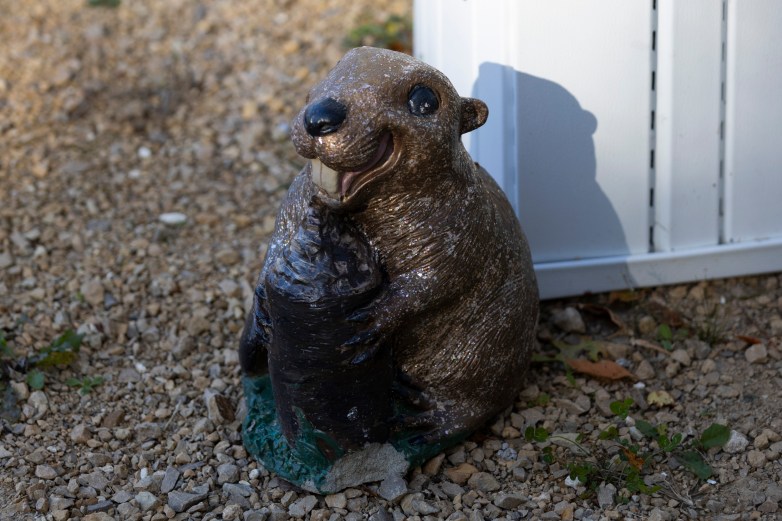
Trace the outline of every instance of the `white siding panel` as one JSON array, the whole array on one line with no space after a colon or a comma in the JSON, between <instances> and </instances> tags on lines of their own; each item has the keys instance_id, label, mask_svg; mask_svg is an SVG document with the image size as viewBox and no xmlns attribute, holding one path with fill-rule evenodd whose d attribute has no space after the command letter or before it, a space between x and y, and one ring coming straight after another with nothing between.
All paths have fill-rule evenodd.
<instances>
[{"instance_id":1,"label":"white siding panel","mask_svg":"<svg viewBox=\"0 0 782 521\"><path fill-rule=\"evenodd\" d=\"M658 0L657 59L656 162L654 244L656 251L668 251L716 245L719 241L720 151L721 97L722 0Z\"/></svg>"},{"instance_id":2,"label":"white siding panel","mask_svg":"<svg viewBox=\"0 0 782 521\"><path fill-rule=\"evenodd\" d=\"M541 297L545 299L576 295L587 292L602 292L612 290L688 282L728 277L750 273L763 273L779 271L782 267L782 238L770 240L699 248L685 251L643 254L628 256L595 258L577 262L572 261L544 263L535 266Z\"/></svg>"},{"instance_id":3,"label":"white siding panel","mask_svg":"<svg viewBox=\"0 0 782 521\"><path fill-rule=\"evenodd\" d=\"M490 119L484 127L464 138L473 157L487 168L507 193L530 239L542 298L618 289L782 270L782 59L782 3L778 0L728 0L727 22L721 17L722 0L602 0L598 3L569 0L415 0L415 55L446 72L462 95L478 97L490 106ZM652 48L652 30L658 30L656 53ZM651 90L651 73L656 73L656 91ZM655 149L655 166L651 166L650 150ZM654 205L650 207L650 189L654 189ZM653 130L651 110L657 111Z\"/></svg>"},{"instance_id":4,"label":"white siding panel","mask_svg":"<svg viewBox=\"0 0 782 521\"><path fill-rule=\"evenodd\" d=\"M624 0L585 2L571 0L521 1L516 27L518 109L517 113L520 217L530 240L535 262L541 262L649 252L649 164L651 81L650 65L652 12L650 2L628 2Z\"/></svg>"},{"instance_id":5,"label":"white siding panel","mask_svg":"<svg viewBox=\"0 0 782 521\"><path fill-rule=\"evenodd\" d=\"M477 66L470 95L484 101L489 106L489 118L483 128L464 136L465 144L477 162L481 163L509 195L511 203L518 214L518 198L519 174L517 162L516 115L517 100L514 86L515 70L503 64L513 63L516 49L513 36L515 27L517 4L503 0L490 0L482 3L472 2L475 33L482 36L475 41L475 62Z\"/></svg>"},{"instance_id":6,"label":"white siding panel","mask_svg":"<svg viewBox=\"0 0 782 521\"><path fill-rule=\"evenodd\" d=\"M649 252L649 213L637 211L649 205L649 186L651 3L616 0L590 4L573 0L525 1L494 0L451 2L436 1L416 2L416 13L427 11L416 20L416 55L444 71L461 94L479 97L490 106L489 122L464 140L472 154L501 184L520 215L537 262ZM601 20L600 27L583 21ZM437 35L420 36L431 28ZM439 18L433 21L433 10Z\"/></svg>"},{"instance_id":7,"label":"white siding panel","mask_svg":"<svg viewBox=\"0 0 782 521\"><path fill-rule=\"evenodd\" d=\"M782 3L778 0L729 0L728 29L726 143L726 187L725 228L727 241L736 242L782 236L782 128Z\"/></svg>"}]
</instances>

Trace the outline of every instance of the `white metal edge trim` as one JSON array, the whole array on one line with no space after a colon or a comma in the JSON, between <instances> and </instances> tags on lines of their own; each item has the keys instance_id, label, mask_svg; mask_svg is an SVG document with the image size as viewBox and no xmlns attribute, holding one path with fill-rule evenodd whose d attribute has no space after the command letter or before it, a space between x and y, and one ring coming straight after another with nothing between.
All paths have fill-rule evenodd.
<instances>
[{"instance_id":1,"label":"white metal edge trim","mask_svg":"<svg viewBox=\"0 0 782 521\"><path fill-rule=\"evenodd\" d=\"M726 54L725 99L723 181L723 239L726 243L732 241L735 235L734 227L735 199L734 173L735 167L735 146L734 135L736 116L732 113L736 108L736 57L737 53L736 44L737 39L736 28L737 24L736 20L738 8L737 0L728 0L727 4L726 29Z\"/></svg>"},{"instance_id":2,"label":"white metal edge trim","mask_svg":"<svg viewBox=\"0 0 782 521\"><path fill-rule=\"evenodd\" d=\"M571 261L542 263L534 264L542 299L549 299L623 289L663 285L782 271L782 237L772 239L700 248L694 250L609 257Z\"/></svg>"}]
</instances>

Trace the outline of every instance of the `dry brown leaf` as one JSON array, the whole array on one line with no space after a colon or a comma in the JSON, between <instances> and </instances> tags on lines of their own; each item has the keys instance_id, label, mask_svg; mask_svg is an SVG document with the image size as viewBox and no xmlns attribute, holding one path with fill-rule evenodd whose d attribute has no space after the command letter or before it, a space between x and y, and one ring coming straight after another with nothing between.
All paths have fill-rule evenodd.
<instances>
[{"instance_id":1,"label":"dry brown leaf","mask_svg":"<svg viewBox=\"0 0 782 521\"><path fill-rule=\"evenodd\" d=\"M646 306L647 310L655 319L659 324L666 324L673 328L678 328L685 325L685 320L683 316L680 312L669 307L662 301L659 299L651 299Z\"/></svg>"},{"instance_id":2,"label":"dry brown leaf","mask_svg":"<svg viewBox=\"0 0 782 521\"><path fill-rule=\"evenodd\" d=\"M643 339L631 339L631 345L643 347L654 350L663 354L670 356L670 352L661 346L653 342Z\"/></svg>"},{"instance_id":3,"label":"dry brown leaf","mask_svg":"<svg viewBox=\"0 0 782 521\"><path fill-rule=\"evenodd\" d=\"M744 335L737 335L738 339L743 341L750 345L755 345L763 343L763 342L760 338Z\"/></svg>"},{"instance_id":4,"label":"dry brown leaf","mask_svg":"<svg viewBox=\"0 0 782 521\"><path fill-rule=\"evenodd\" d=\"M645 463L645 459L635 454L629 449L625 447L620 447L625 456L629 464L637 469L642 469Z\"/></svg>"},{"instance_id":5,"label":"dry brown leaf","mask_svg":"<svg viewBox=\"0 0 782 521\"><path fill-rule=\"evenodd\" d=\"M609 293L609 304L613 304L614 302L629 303L636 302L642 299L644 295L641 291L624 290L622 291L614 291Z\"/></svg>"},{"instance_id":6,"label":"dry brown leaf","mask_svg":"<svg viewBox=\"0 0 782 521\"><path fill-rule=\"evenodd\" d=\"M583 359L568 359L564 361L575 371L592 376L600 379L617 380L625 378L635 379L635 376L617 363L609 360L602 360L595 362Z\"/></svg>"},{"instance_id":7,"label":"dry brown leaf","mask_svg":"<svg viewBox=\"0 0 782 521\"><path fill-rule=\"evenodd\" d=\"M626 327L623 321L608 307L600 305L586 303L588 304L578 304L577 307L581 310L594 315L606 315L614 325L621 330L625 330Z\"/></svg>"}]
</instances>

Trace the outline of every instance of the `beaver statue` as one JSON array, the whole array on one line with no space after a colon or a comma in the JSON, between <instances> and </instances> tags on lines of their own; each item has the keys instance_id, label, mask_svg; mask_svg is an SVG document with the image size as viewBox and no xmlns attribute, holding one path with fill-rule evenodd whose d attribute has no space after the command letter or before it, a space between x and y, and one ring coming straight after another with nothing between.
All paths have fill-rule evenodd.
<instances>
[{"instance_id":1,"label":"beaver statue","mask_svg":"<svg viewBox=\"0 0 782 521\"><path fill-rule=\"evenodd\" d=\"M248 411L243 430L244 445L271 470L311 491L328 493L403 472L457 443L512 403L518 394L534 343L539 298L527 242L508 200L486 171L471 159L459 137L485 123L489 111L483 101L460 97L443 73L407 55L389 50L364 47L350 50L308 95L306 104L292 122L292 141L298 153L311 160L294 180L281 208L239 345Z\"/></svg>"}]
</instances>

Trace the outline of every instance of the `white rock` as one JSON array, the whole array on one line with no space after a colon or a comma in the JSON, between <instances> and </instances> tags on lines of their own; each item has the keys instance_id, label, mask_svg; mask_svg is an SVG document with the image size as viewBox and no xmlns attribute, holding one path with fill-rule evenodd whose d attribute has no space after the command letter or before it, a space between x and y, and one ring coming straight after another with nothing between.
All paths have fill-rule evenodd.
<instances>
[{"instance_id":1,"label":"white rock","mask_svg":"<svg viewBox=\"0 0 782 521\"><path fill-rule=\"evenodd\" d=\"M586 327L580 314L574 307L568 307L560 311L555 312L552 317L552 321L556 327L566 332L575 333L586 333Z\"/></svg>"},{"instance_id":2,"label":"white rock","mask_svg":"<svg viewBox=\"0 0 782 521\"><path fill-rule=\"evenodd\" d=\"M52 467L48 465L37 465L35 471L35 477L45 480L52 480L56 478L57 474L56 470Z\"/></svg>"},{"instance_id":3,"label":"white rock","mask_svg":"<svg viewBox=\"0 0 782 521\"><path fill-rule=\"evenodd\" d=\"M728 453L737 453L741 452L748 446L749 442L746 436L733 429L730 434L730 438L723 447L723 450Z\"/></svg>"},{"instance_id":4,"label":"white rock","mask_svg":"<svg viewBox=\"0 0 782 521\"><path fill-rule=\"evenodd\" d=\"M666 512L658 508L654 508L649 514L648 521L667 521L670 519L670 515Z\"/></svg>"},{"instance_id":5,"label":"white rock","mask_svg":"<svg viewBox=\"0 0 782 521\"><path fill-rule=\"evenodd\" d=\"M288 514L297 518L304 518L317 504L317 497L310 495L298 499L289 506L288 510Z\"/></svg>"},{"instance_id":6,"label":"white rock","mask_svg":"<svg viewBox=\"0 0 782 521\"><path fill-rule=\"evenodd\" d=\"M241 293L241 289L239 285L234 281L230 279L224 279L219 283L219 287L222 292L226 295L230 297L238 297Z\"/></svg>"},{"instance_id":7,"label":"white rock","mask_svg":"<svg viewBox=\"0 0 782 521\"><path fill-rule=\"evenodd\" d=\"M164 213L159 216L159 220L163 223L170 226L179 226L185 224L187 221L187 217L185 214L178 212L167 212L169 213Z\"/></svg>"},{"instance_id":8,"label":"white rock","mask_svg":"<svg viewBox=\"0 0 782 521\"><path fill-rule=\"evenodd\" d=\"M242 509L239 505L235 504L228 504L224 509L222 515L222 519L225 521L233 521L241 518L242 513Z\"/></svg>"},{"instance_id":9,"label":"white rock","mask_svg":"<svg viewBox=\"0 0 782 521\"><path fill-rule=\"evenodd\" d=\"M347 504L347 499L344 493L338 493L325 496L325 502L327 507L332 508L339 508L344 509Z\"/></svg>"},{"instance_id":10,"label":"white rock","mask_svg":"<svg viewBox=\"0 0 782 521\"><path fill-rule=\"evenodd\" d=\"M677 349L672 352L670 356L674 360L678 362L684 366L689 366L691 363L691 358L686 350L682 349Z\"/></svg>"},{"instance_id":11,"label":"white rock","mask_svg":"<svg viewBox=\"0 0 782 521\"><path fill-rule=\"evenodd\" d=\"M99 278L94 278L82 284L82 285L80 290L84 298L89 304L95 308L101 308L103 307L105 291Z\"/></svg>"},{"instance_id":12,"label":"white rock","mask_svg":"<svg viewBox=\"0 0 782 521\"><path fill-rule=\"evenodd\" d=\"M138 493L135 497L136 501L143 512L153 509L159 505L159 499L155 495L147 491L143 491Z\"/></svg>"},{"instance_id":13,"label":"white rock","mask_svg":"<svg viewBox=\"0 0 782 521\"><path fill-rule=\"evenodd\" d=\"M378 489L378 494L384 499L388 501L393 502L400 498L407 493L408 489L407 484L401 476L397 475L391 475L382 481Z\"/></svg>"},{"instance_id":14,"label":"white rock","mask_svg":"<svg viewBox=\"0 0 782 521\"><path fill-rule=\"evenodd\" d=\"M71 429L70 437L73 442L78 443L85 444L91 439L91 435L89 429L85 424L82 423L75 426Z\"/></svg>"},{"instance_id":15,"label":"white rock","mask_svg":"<svg viewBox=\"0 0 782 521\"><path fill-rule=\"evenodd\" d=\"M28 399L28 405L32 406L35 410L36 417L39 418L43 416L48 410L48 399L45 393L39 390L31 393Z\"/></svg>"},{"instance_id":16,"label":"white rock","mask_svg":"<svg viewBox=\"0 0 782 521\"><path fill-rule=\"evenodd\" d=\"M608 484L601 484L598 489L598 503L601 508L609 508L614 505L614 501L616 492L616 487L610 483Z\"/></svg>"},{"instance_id":17,"label":"white rock","mask_svg":"<svg viewBox=\"0 0 782 521\"><path fill-rule=\"evenodd\" d=\"M238 481L240 474L238 466L230 463L225 463L217 466L217 476L218 484L230 483L234 483Z\"/></svg>"},{"instance_id":18,"label":"white rock","mask_svg":"<svg viewBox=\"0 0 782 521\"><path fill-rule=\"evenodd\" d=\"M233 421L234 417L234 412L228 408L225 398L213 389L206 389L204 392L204 400L206 405L208 418L209 420L218 425Z\"/></svg>"},{"instance_id":19,"label":"white rock","mask_svg":"<svg viewBox=\"0 0 782 521\"><path fill-rule=\"evenodd\" d=\"M6 252L2 252L1 254L0 252L0 269L4 269L9 267L13 265L14 261L10 254Z\"/></svg>"},{"instance_id":20,"label":"white rock","mask_svg":"<svg viewBox=\"0 0 782 521\"><path fill-rule=\"evenodd\" d=\"M29 388L25 382L13 382L13 381L9 384L16 394L19 400L28 400L30 393Z\"/></svg>"},{"instance_id":21,"label":"white rock","mask_svg":"<svg viewBox=\"0 0 782 521\"><path fill-rule=\"evenodd\" d=\"M763 344L756 344L749 347L745 352L745 357L747 361L752 364L762 364L768 362L768 352L766 346Z\"/></svg>"},{"instance_id":22,"label":"white rock","mask_svg":"<svg viewBox=\"0 0 782 521\"><path fill-rule=\"evenodd\" d=\"M763 467L766 461L766 458L762 450L750 450L747 455L747 460L749 464L753 467L759 468Z\"/></svg>"}]
</instances>

